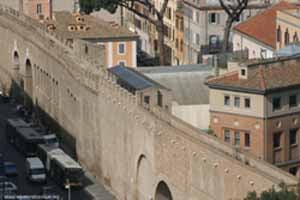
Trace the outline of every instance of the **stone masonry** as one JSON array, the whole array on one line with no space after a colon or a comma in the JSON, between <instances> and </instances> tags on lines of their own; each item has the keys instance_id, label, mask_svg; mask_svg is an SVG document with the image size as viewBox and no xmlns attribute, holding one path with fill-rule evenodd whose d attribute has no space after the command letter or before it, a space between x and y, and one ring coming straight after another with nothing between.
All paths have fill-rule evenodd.
<instances>
[{"instance_id":1,"label":"stone masonry","mask_svg":"<svg viewBox=\"0 0 300 200\"><path fill-rule=\"evenodd\" d=\"M66 45L66 41L51 33L36 22L12 9L0 6L0 41L2 50L0 56L0 85L8 90L13 82L24 86L24 90L32 99L35 105L38 105L71 134L76 140L76 149L80 163L110 189L119 200L139 200L152 199L161 200L161 185L166 185L171 194L167 199L182 200L192 199L215 200L244 199L248 191L255 190L259 192L278 184L282 180L289 184L297 184L296 178L262 161L257 160L248 155L238 153L230 146L213 137L201 132L157 107L153 106L148 111L137 103L137 98L118 86L109 75L104 66L96 67L86 59L78 59L72 48Z\"/></svg>"}]
</instances>

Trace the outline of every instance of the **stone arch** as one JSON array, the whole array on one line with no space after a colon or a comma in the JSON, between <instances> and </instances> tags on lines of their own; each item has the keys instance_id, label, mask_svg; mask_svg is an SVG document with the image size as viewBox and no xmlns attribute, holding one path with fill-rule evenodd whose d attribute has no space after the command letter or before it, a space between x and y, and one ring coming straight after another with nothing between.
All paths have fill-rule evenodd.
<instances>
[{"instance_id":1,"label":"stone arch","mask_svg":"<svg viewBox=\"0 0 300 200\"><path fill-rule=\"evenodd\" d=\"M173 198L170 190L168 186L164 181L160 181L157 186L155 194L155 196L154 200L173 200Z\"/></svg>"},{"instance_id":2,"label":"stone arch","mask_svg":"<svg viewBox=\"0 0 300 200\"><path fill-rule=\"evenodd\" d=\"M20 57L18 51L14 51L13 54L13 61L14 69L19 69L20 63Z\"/></svg>"},{"instance_id":3,"label":"stone arch","mask_svg":"<svg viewBox=\"0 0 300 200\"><path fill-rule=\"evenodd\" d=\"M24 78L23 82L24 82L23 90L24 89L25 102L23 103L29 107L33 106L32 105L32 101L31 100L33 97L33 79L32 81L33 73L33 67L31 62L30 59L27 58L25 62L25 67Z\"/></svg>"},{"instance_id":4,"label":"stone arch","mask_svg":"<svg viewBox=\"0 0 300 200\"><path fill-rule=\"evenodd\" d=\"M143 154L141 155L140 155L137 163L136 182L136 200L145 199L149 199L149 198L151 195L153 179L154 175L151 164L147 157Z\"/></svg>"}]
</instances>

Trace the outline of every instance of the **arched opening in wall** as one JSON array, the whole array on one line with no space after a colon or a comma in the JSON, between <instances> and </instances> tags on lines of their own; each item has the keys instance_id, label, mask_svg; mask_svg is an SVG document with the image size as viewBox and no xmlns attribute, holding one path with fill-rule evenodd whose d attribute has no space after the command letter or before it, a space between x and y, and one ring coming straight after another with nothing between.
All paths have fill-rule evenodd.
<instances>
[{"instance_id":1,"label":"arched opening in wall","mask_svg":"<svg viewBox=\"0 0 300 200\"><path fill-rule=\"evenodd\" d=\"M138 160L137 167L136 187L136 200L145 199L149 199L149 196L151 196L153 179L154 175L152 169L151 164L145 155L141 155Z\"/></svg>"},{"instance_id":2,"label":"arched opening in wall","mask_svg":"<svg viewBox=\"0 0 300 200\"><path fill-rule=\"evenodd\" d=\"M19 70L20 62L19 55L17 51L14 51L13 56L13 63L14 69Z\"/></svg>"},{"instance_id":3,"label":"arched opening in wall","mask_svg":"<svg viewBox=\"0 0 300 200\"><path fill-rule=\"evenodd\" d=\"M153 200L173 200L171 192L169 188L165 182L163 181L162 181L158 184L155 195L155 199Z\"/></svg>"},{"instance_id":4,"label":"arched opening in wall","mask_svg":"<svg viewBox=\"0 0 300 200\"><path fill-rule=\"evenodd\" d=\"M33 89L33 79L32 81L33 74L32 65L30 60L28 59L26 59L25 66L24 87L24 94L25 100L24 104L30 108L32 107Z\"/></svg>"}]
</instances>

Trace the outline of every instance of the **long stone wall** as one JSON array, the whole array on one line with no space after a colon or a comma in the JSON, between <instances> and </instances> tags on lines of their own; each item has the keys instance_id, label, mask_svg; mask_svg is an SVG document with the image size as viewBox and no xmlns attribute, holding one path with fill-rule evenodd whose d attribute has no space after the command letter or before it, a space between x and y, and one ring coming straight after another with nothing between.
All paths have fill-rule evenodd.
<instances>
[{"instance_id":1,"label":"long stone wall","mask_svg":"<svg viewBox=\"0 0 300 200\"><path fill-rule=\"evenodd\" d=\"M148 199L162 200L161 195L156 192L168 188L172 197L166 199L183 200L190 199L213 200L243 199L249 191L255 190L259 192L278 184L282 180L289 184L296 184L296 178L262 161L256 160L248 155L240 153L226 144L198 130L157 107L147 110L137 104L137 98L115 84L110 74L105 70L105 66L95 66L87 60L76 57L72 46L67 45L63 39L49 32L39 24L11 9L0 7L0 42L2 51L0 55L0 82L3 87L9 88L13 81L22 87L23 83L25 92L30 96L35 104L40 106L53 119L75 138L77 156L81 164L101 181L121 200L140 200Z\"/></svg>"}]
</instances>

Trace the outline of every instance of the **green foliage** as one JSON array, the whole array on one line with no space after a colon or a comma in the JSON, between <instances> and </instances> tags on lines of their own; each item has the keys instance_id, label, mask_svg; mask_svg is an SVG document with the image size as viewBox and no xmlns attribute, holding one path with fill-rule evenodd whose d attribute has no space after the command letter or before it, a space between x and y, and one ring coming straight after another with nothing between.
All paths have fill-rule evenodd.
<instances>
[{"instance_id":1,"label":"green foliage","mask_svg":"<svg viewBox=\"0 0 300 200\"><path fill-rule=\"evenodd\" d=\"M82 11L88 14L94 11L97 11L101 9L105 9L112 13L114 13L116 10L120 2L120 0L80 0L80 5L81 11Z\"/></svg>"},{"instance_id":2,"label":"green foliage","mask_svg":"<svg viewBox=\"0 0 300 200\"><path fill-rule=\"evenodd\" d=\"M288 190L288 188L284 183L280 183L282 184L279 184L280 189L277 191L273 186L273 188L268 190L261 193L260 198L255 191L253 192L249 192L247 196L244 200L300 200L299 186L300 186L298 183L297 189L296 191L290 190Z\"/></svg>"}]
</instances>

